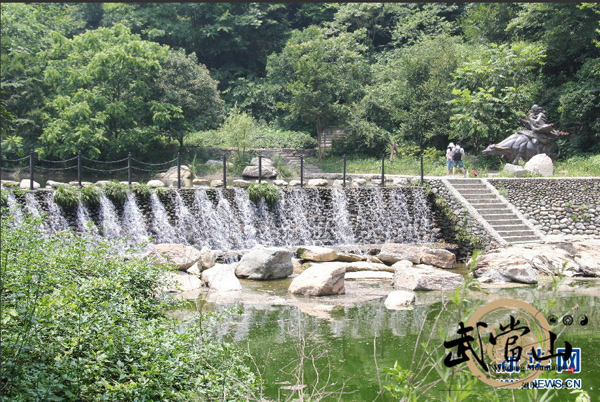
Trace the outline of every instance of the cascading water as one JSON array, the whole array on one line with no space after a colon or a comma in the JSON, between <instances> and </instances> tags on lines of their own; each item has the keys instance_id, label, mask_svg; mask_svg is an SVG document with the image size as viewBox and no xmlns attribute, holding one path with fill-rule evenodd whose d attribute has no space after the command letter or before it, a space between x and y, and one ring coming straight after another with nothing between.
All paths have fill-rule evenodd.
<instances>
[{"instance_id":1,"label":"cascading water","mask_svg":"<svg viewBox=\"0 0 600 402\"><path fill-rule=\"evenodd\" d=\"M11 192L7 192L7 204L9 209L9 213L11 214L14 219L14 224L18 224L23 221L24 215L23 217L23 212L20 206L15 197Z\"/></svg>"},{"instance_id":2,"label":"cascading water","mask_svg":"<svg viewBox=\"0 0 600 402\"><path fill-rule=\"evenodd\" d=\"M122 220L123 224L123 231L126 238L126 242L128 246L136 246L148 242L150 237L147 231L146 226L145 218L137 205L136 199L134 193L129 193L123 209L123 216Z\"/></svg>"},{"instance_id":3,"label":"cascading water","mask_svg":"<svg viewBox=\"0 0 600 402\"><path fill-rule=\"evenodd\" d=\"M255 203L250 200L246 191L242 189L225 190L203 189L172 191L164 201L154 192L149 200L150 213L146 215L140 210L134 194L129 194L120 214L114 204L102 192L98 209L98 227L94 226L90 211L82 204L78 205L76 221L78 231L95 233L99 232L108 239L124 239L127 246L138 246L147 242L150 236L155 243L181 243L221 250L250 248L257 244L269 246L376 244L386 242L430 242L433 223L424 193L419 188L342 188L320 189L316 188L280 190L280 200L273 206L269 206L263 201ZM67 222L49 192L44 204L49 216L45 223L47 231L52 233L66 228ZM41 216L44 211L32 193L25 195L24 210L35 216ZM8 199L15 216L19 215L19 201L12 195ZM172 218L166 210L172 211Z\"/></svg>"}]
</instances>

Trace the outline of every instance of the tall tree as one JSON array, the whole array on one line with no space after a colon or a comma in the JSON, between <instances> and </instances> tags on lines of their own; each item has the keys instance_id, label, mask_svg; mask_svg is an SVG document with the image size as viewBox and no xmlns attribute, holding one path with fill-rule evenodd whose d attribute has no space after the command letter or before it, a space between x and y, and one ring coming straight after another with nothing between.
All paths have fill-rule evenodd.
<instances>
[{"instance_id":1,"label":"tall tree","mask_svg":"<svg viewBox=\"0 0 600 402\"><path fill-rule=\"evenodd\" d=\"M288 113L286 118L292 120L296 119L314 124L319 144L322 143L323 128L342 121L347 115L351 104L362 96L362 88L369 76L369 69L363 54L366 49L356 41L354 35L346 33L328 37L323 29L314 26L301 31L295 31L281 53L269 56L267 68L269 82L280 93L276 106Z\"/></svg>"}]
</instances>

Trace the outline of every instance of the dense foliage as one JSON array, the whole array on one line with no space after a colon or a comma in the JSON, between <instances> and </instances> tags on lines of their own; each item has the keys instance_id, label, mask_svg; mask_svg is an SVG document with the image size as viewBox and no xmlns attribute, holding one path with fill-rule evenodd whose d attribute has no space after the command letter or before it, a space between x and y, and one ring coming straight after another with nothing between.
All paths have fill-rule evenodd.
<instances>
[{"instance_id":1,"label":"dense foliage","mask_svg":"<svg viewBox=\"0 0 600 402\"><path fill-rule=\"evenodd\" d=\"M563 157L600 149L600 5L593 3L125 3L2 4L2 154L10 158L25 153L32 147L47 157L70 157L80 150L88 157L123 157L127 151L155 152L168 146L184 146L188 139L195 145L246 143L256 146L256 141L240 137L231 129L231 114L270 130L267 146L298 146L306 132L317 140L328 127L346 127L351 140L337 145L339 152L379 155L386 152L392 160L401 143L442 149L449 140L461 140L468 152L477 153L490 142L497 142L519 127L519 120L534 103L541 105L556 128L571 134L562 139Z\"/></svg>"},{"instance_id":2,"label":"dense foliage","mask_svg":"<svg viewBox=\"0 0 600 402\"><path fill-rule=\"evenodd\" d=\"M170 284L165 275L167 268L150 264L146 261L134 259L126 260L104 243L97 244L68 232L46 237L41 234L35 221L17 225L10 221L7 214L2 214L1 252L2 274L0 297L2 305L0 387L1 400L22 401L133 401L244 400L255 392L256 377L243 362L244 355L229 344L211 339L204 330L215 318L197 313L187 321L176 320L168 313L181 305L162 291Z\"/></svg>"}]
</instances>

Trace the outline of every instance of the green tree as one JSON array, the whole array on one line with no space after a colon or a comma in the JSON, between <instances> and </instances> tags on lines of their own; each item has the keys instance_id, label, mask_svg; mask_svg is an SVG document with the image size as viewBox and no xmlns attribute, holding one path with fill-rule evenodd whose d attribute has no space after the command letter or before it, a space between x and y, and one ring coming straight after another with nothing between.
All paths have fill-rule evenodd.
<instances>
[{"instance_id":1,"label":"green tree","mask_svg":"<svg viewBox=\"0 0 600 402\"><path fill-rule=\"evenodd\" d=\"M54 35L54 44L47 54L49 61L44 74L46 82L54 86L56 95L47 103L46 123L41 138L42 146L38 150L41 156L51 155L63 158L73 156L79 149L90 157L123 155L128 151L150 143L152 138L158 135L158 131L152 120L162 113L174 114L174 105L159 101L155 82L161 73L161 65L169 54L168 48L155 43L142 40L122 24L111 28L100 28L68 39L58 34Z\"/></svg>"},{"instance_id":2,"label":"green tree","mask_svg":"<svg viewBox=\"0 0 600 402\"><path fill-rule=\"evenodd\" d=\"M224 103L221 99L217 87L217 82L212 79L207 68L198 62L195 53L186 56L183 50L170 52L162 63L162 69L157 79L157 83L159 94L159 102L152 103L153 122L159 126L161 133L177 140L182 149L185 135L192 131L205 130L216 127L222 119Z\"/></svg>"},{"instance_id":3,"label":"green tree","mask_svg":"<svg viewBox=\"0 0 600 402\"><path fill-rule=\"evenodd\" d=\"M364 84L369 76L369 69L363 54L366 49L355 40L354 35L344 34L328 37L323 29L314 26L301 31L295 31L281 53L269 57L267 67L269 81L280 95L276 103L277 107L287 112L286 118L314 124L318 140L321 148L323 129L328 126L342 121L347 114L352 103L360 98Z\"/></svg>"},{"instance_id":4,"label":"green tree","mask_svg":"<svg viewBox=\"0 0 600 402\"><path fill-rule=\"evenodd\" d=\"M479 49L473 48L468 52L469 56L453 75L454 83L454 98L449 102L453 112L450 122L454 138L468 140L477 152L485 142L495 142L514 132L519 127L518 117L523 116L536 101L542 89L538 79L539 69L544 61L545 54L543 48L537 45L519 42L511 45L493 45Z\"/></svg>"},{"instance_id":5,"label":"green tree","mask_svg":"<svg viewBox=\"0 0 600 402\"><path fill-rule=\"evenodd\" d=\"M465 14L461 21L461 25L465 39L471 42L486 44L490 42L498 44L506 42L511 38L511 34L507 30L508 24L516 17L517 13L520 9L520 5L515 3L468 3L466 6Z\"/></svg>"},{"instance_id":6,"label":"green tree","mask_svg":"<svg viewBox=\"0 0 600 402\"><path fill-rule=\"evenodd\" d=\"M353 109L353 131L358 140L372 149L383 141L388 149L392 161L398 145L403 142L408 142L423 148L429 145L437 145L441 147L450 134L448 123L450 108L447 103L451 98L452 83L450 75L456 68L463 53L462 48L457 40L446 36L441 36L434 39L425 40L413 46L385 53L373 67L373 83L366 88L364 99Z\"/></svg>"}]
</instances>

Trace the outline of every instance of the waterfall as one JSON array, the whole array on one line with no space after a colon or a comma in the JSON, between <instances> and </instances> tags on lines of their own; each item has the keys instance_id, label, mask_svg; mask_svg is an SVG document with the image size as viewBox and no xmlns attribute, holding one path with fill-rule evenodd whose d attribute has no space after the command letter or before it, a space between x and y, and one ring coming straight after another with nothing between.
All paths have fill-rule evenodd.
<instances>
[{"instance_id":1,"label":"waterfall","mask_svg":"<svg viewBox=\"0 0 600 402\"><path fill-rule=\"evenodd\" d=\"M99 230L91 218L90 213L88 209L84 203L80 201L78 204L76 215L77 215L77 230L82 233L86 233L95 236L99 236Z\"/></svg>"},{"instance_id":2,"label":"waterfall","mask_svg":"<svg viewBox=\"0 0 600 402\"><path fill-rule=\"evenodd\" d=\"M94 225L90 211L82 202L78 205L75 216L69 218L79 233L99 234L111 240L122 239L128 247L144 245L152 240L156 243L184 243L199 248L206 246L214 250L248 249L258 244L269 246L380 244L384 242L424 242L432 240L432 230L435 225L424 192L419 188L292 188L280 190L280 200L271 207L262 200L253 203L244 189L236 188L231 190L201 189L180 191L171 190L167 198L162 199L154 192L149 196L148 214L142 212L133 193L129 193L122 209L117 209L103 192L100 197L98 226ZM36 198L33 193L26 193L24 202L8 191L7 198L11 212L18 221L26 213L36 217L47 215L43 227L49 234L68 228L68 221L53 200L53 192L48 192L44 199Z\"/></svg>"},{"instance_id":3,"label":"waterfall","mask_svg":"<svg viewBox=\"0 0 600 402\"><path fill-rule=\"evenodd\" d=\"M150 237L147 230L144 216L138 207L134 193L129 193L126 201L124 205L123 216L122 223L123 221L123 230L128 246L136 246L148 242Z\"/></svg>"},{"instance_id":4,"label":"waterfall","mask_svg":"<svg viewBox=\"0 0 600 402\"><path fill-rule=\"evenodd\" d=\"M7 202L9 213L13 216L14 220L13 224L18 224L22 222L24 218L22 209L21 208L14 195L10 191L6 191L7 198Z\"/></svg>"},{"instance_id":5,"label":"waterfall","mask_svg":"<svg viewBox=\"0 0 600 402\"><path fill-rule=\"evenodd\" d=\"M100 207L100 217L102 232L104 237L112 240L116 240L121 238L121 227L117 213L114 205L107 197L102 191L99 199Z\"/></svg>"},{"instance_id":6,"label":"waterfall","mask_svg":"<svg viewBox=\"0 0 600 402\"><path fill-rule=\"evenodd\" d=\"M152 193L150 197L151 201L152 217L153 215L152 224L152 230L157 243L170 243L185 242L185 239L180 238L172 225L170 224L167 213L161 201L156 193Z\"/></svg>"}]
</instances>

